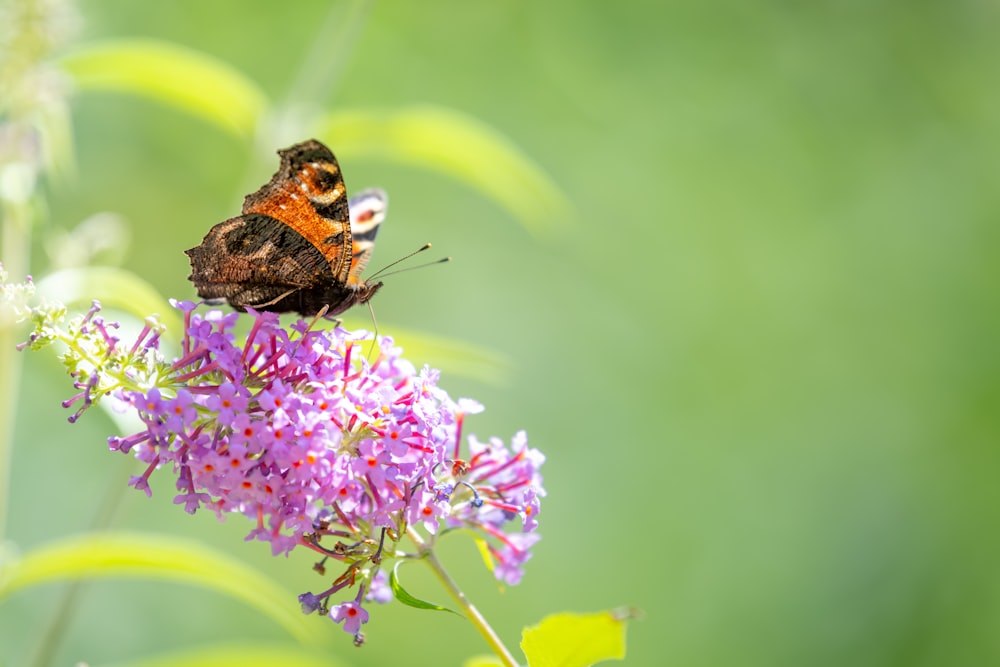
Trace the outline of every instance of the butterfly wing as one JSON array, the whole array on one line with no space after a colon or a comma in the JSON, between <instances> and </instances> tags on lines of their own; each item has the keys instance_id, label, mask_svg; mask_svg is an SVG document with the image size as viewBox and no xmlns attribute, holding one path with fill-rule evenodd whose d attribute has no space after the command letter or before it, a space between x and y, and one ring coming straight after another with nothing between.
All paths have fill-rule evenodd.
<instances>
[{"instance_id":1,"label":"butterfly wing","mask_svg":"<svg viewBox=\"0 0 1000 667\"><path fill-rule=\"evenodd\" d=\"M326 146L315 140L310 140L279 151L281 162L278 170L267 184L244 199L243 215L258 213L276 219L297 232L317 249L325 259L335 281L346 284L350 273L353 246L348 203L344 181L336 158Z\"/></svg>"},{"instance_id":2,"label":"butterfly wing","mask_svg":"<svg viewBox=\"0 0 1000 667\"><path fill-rule=\"evenodd\" d=\"M388 200L387 194L383 190L376 188L369 188L350 198L349 207L352 238L352 256L348 274L347 285L354 288L362 283L361 276L371 257L376 235L386 215Z\"/></svg>"},{"instance_id":3,"label":"butterfly wing","mask_svg":"<svg viewBox=\"0 0 1000 667\"><path fill-rule=\"evenodd\" d=\"M252 213L227 220L214 226L205 237L200 245L187 251L191 260L192 272L190 278L195 284L200 297L211 300L225 299L235 308L255 307L262 310L271 309L281 312L281 308L266 308L276 299L295 291L332 283L327 262L324 256L298 232L280 221L260 213Z\"/></svg>"}]
</instances>

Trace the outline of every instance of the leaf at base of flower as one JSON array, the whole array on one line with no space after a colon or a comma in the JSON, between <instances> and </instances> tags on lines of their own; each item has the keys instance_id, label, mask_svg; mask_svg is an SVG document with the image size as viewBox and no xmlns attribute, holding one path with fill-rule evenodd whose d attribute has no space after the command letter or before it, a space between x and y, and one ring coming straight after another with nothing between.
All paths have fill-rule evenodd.
<instances>
[{"instance_id":1,"label":"leaf at base of flower","mask_svg":"<svg viewBox=\"0 0 1000 667\"><path fill-rule=\"evenodd\" d=\"M443 611L462 616L460 613L448 608L425 601L415 597L403 588L399 580L397 571L404 561L399 561L390 574L389 581L391 589L396 599L405 605L420 609Z\"/></svg>"},{"instance_id":2,"label":"leaf at base of flower","mask_svg":"<svg viewBox=\"0 0 1000 667\"><path fill-rule=\"evenodd\" d=\"M482 558L487 569L491 574L494 572L495 562L489 548L487 541L481 537L473 535L473 540Z\"/></svg>"}]
</instances>

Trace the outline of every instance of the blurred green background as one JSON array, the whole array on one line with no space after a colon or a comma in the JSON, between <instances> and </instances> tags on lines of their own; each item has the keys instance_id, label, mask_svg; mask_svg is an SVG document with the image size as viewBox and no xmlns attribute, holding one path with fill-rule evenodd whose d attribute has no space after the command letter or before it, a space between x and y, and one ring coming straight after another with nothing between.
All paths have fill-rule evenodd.
<instances>
[{"instance_id":1,"label":"blurred green background","mask_svg":"<svg viewBox=\"0 0 1000 667\"><path fill-rule=\"evenodd\" d=\"M470 544L459 540L446 549L445 561L509 644L516 647L521 627L551 612L634 605L646 614L629 628L629 665L982 665L1000 661L1000 543L994 535L999 505L997 248L1000 210L1000 5L984 2L578 2L240 2L81 0L79 41L151 36L208 53L242 71L276 101L303 84L303 63L336 58L336 86L317 96L330 111L435 104L471 115L507 137L548 174L573 205L566 220L538 233L479 190L444 175L372 156L339 154L349 189L382 185L393 202L371 266L378 267L429 241L455 262L391 278L374 303L381 333L399 328L476 343L508 359L507 376L499 382L446 374L443 384L453 396L475 396L488 407L469 430L508 438L521 427L548 457L540 543L521 586L498 592ZM184 252L275 171L275 149L298 140L292 113L265 147L151 100L92 91L72 98L77 175L51 186L47 224L35 232L33 272L47 271L46 240L103 210L123 216L132 239L121 261L168 297L193 298ZM95 410L71 428L57 402L71 393L59 367L44 355L30 355L17 427L10 538L24 548L87 529L107 488L124 484L134 464L104 451L111 422ZM56 665L83 659L97 665L217 641L288 640L268 619L214 593L148 582L118 581L85 585L61 636ZM362 651L332 624L316 623L331 656L350 664L455 665L486 648L468 625L454 618L393 605L374 609ZM304 555L272 560L261 543L242 544L247 523L180 512L163 477L152 500L126 492L115 525L199 538L254 565L295 591L319 587ZM0 603L0 659L18 665L60 591L51 586ZM445 598L413 568L413 588L432 600Z\"/></svg>"}]
</instances>

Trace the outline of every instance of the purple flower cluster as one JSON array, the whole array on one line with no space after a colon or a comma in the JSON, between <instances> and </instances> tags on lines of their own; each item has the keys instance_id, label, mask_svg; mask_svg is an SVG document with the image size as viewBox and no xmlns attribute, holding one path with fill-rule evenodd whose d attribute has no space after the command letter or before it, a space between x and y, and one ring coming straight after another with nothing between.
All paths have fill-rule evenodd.
<instances>
[{"instance_id":1,"label":"purple flower cluster","mask_svg":"<svg viewBox=\"0 0 1000 667\"><path fill-rule=\"evenodd\" d=\"M396 543L409 532L433 537L454 528L472 529L482 537L493 558L494 576L510 584L518 583L534 542L542 486L538 470L544 456L528 446L524 432L516 434L509 448L497 438L483 443L470 436L467 453L462 451L462 427L465 416L482 410L481 404L465 399L454 401L437 385L439 372L426 367L417 372L386 336L369 355L370 342L341 328L316 331L300 320L288 332L273 313L252 313L247 337L238 343L233 328L239 316L210 310L202 316L191 302L179 302L185 321L182 356L171 366L167 380L147 390L120 390L117 397L137 412L146 429L129 436L109 438L111 449L132 453L149 466L129 483L150 495L150 477L155 469L169 467L177 473L177 502L190 512L206 506L220 517L241 512L256 524L247 539L269 541L276 555L301 544L346 567L324 594L305 593L300 599L305 611L322 610L355 636L367 618L362 602L388 599L382 561L396 556ZM327 603L332 593L357 584L355 599L332 607Z\"/></svg>"}]
</instances>

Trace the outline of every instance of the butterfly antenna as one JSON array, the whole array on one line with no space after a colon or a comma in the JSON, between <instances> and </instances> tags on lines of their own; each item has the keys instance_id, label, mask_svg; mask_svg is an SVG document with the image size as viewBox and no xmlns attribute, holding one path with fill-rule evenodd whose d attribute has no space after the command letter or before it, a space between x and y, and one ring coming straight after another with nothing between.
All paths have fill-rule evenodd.
<instances>
[{"instance_id":1,"label":"butterfly antenna","mask_svg":"<svg viewBox=\"0 0 1000 667\"><path fill-rule=\"evenodd\" d=\"M448 256L434 261L419 265L405 268L399 270L381 274L382 278L417 269L423 268L434 265L452 261L452 257Z\"/></svg>"},{"instance_id":2,"label":"butterfly antenna","mask_svg":"<svg viewBox=\"0 0 1000 667\"><path fill-rule=\"evenodd\" d=\"M432 243L427 243L416 250L398 259L383 267L370 276L366 278L366 282L370 283L380 277L385 277L410 270L451 261L451 257L447 257L424 264L386 273L386 270L432 247ZM378 326L373 307L370 300L365 302L369 308L374 330L372 344L368 356L370 361L377 341L378 331Z\"/></svg>"},{"instance_id":3,"label":"butterfly antenna","mask_svg":"<svg viewBox=\"0 0 1000 667\"><path fill-rule=\"evenodd\" d=\"M416 250L398 259L383 267L365 280L372 281L380 276L385 277L414 269L421 268L432 265L451 261L451 257L447 257L424 264L395 271L389 273L385 273L386 270L432 247L432 243L427 243Z\"/></svg>"}]
</instances>

